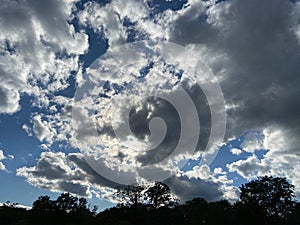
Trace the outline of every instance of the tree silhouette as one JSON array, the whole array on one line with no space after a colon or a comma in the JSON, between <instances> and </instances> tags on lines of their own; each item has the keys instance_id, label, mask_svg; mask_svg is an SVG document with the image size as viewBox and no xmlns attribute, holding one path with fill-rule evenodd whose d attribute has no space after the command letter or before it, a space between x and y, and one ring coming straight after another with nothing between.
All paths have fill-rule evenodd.
<instances>
[{"instance_id":1,"label":"tree silhouette","mask_svg":"<svg viewBox=\"0 0 300 225\"><path fill-rule=\"evenodd\" d=\"M69 193L63 193L55 200L51 200L49 196L41 196L33 203L31 212L31 216L32 216L30 225L41 224L90 224L92 223L97 210L95 206L92 212L91 209L90 211L87 200L83 197L79 198Z\"/></svg>"},{"instance_id":2,"label":"tree silhouette","mask_svg":"<svg viewBox=\"0 0 300 225\"><path fill-rule=\"evenodd\" d=\"M243 205L247 206L251 206L252 209L256 209L257 212L263 210L264 214L268 219L271 223L275 224L287 219L292 212L295 206L294 195L294 186L287 181L286 178L275 177L269 176L271 177L266 176L264 177L260 177L257 179L243 185L242 184L240 198Z\"/></svg>"},{"instance_id":3,"label":"tree silhouette","mask_svg":"<svg viewBox=\"0 0 300 225\"><path fill-rule=\"evenodd\" d=\"M173 196L172 196L170 188L165 184L161 182L155 182L155 184L147 189L145 192L145 194L149 202L156 208L160 207L161 206L168 206L174 204L176 204L178 200Z\"/></svg>"},{"instance_id":4,"label":"tree silhouette","mask_svg":"<svg viewBox=\"0 0 300 225\"><path fill-rule=\"evenodd\" d=\"M57 199L55 202L56 205L59 210L70 212L71 211L76 211L78 207L78 199L77 197L72 195L69 193L62 193Z\"/></svg>"},{"instance_id":5,"label":"tree silhouette","mask_svg":"<svg viewBox=\"0 0 300 225\"><path fill-rule=\"evenodd\" d=\"M56 207L54 201L50 200L50 197L48 196L41 196L35 201L34 202L32 206L32 210L35 211L41 212L42 211L54 211Z\"/></svg>"},{"instance_id":6,"label":"tree silhouette","mask_svg":"<svg viewBox=\"0 0 300 225\"><path fill-rule=\"evenodd\" d=\"M206 224L208 219L208 203L205 199L201 198L194 198L193 200L187 201L184 208L185 208L184 214L186 219L186 223L189 224Z\"/></svg>"},{"instance_id":7,"label":"tree silhouette","mask_svg":"<svg viewBox=\"0 0 300 225\"><path fill-rule=\"evenodd\" d=\"M132 206L130 205L136 206L140 203L143 203L144 199L144 192L145 188L143 186L137 185L129 185L125 186L118 186L115 194L117 198L121 200L121 206Z\"/></svg>"},{"instance_id":8,"label":"tree silhouette","mask_svg":"<svg viewBox=\"0 0 300 225\"><path fill-rule=\"evenodd\" d=\"M11 225L78 225L82 224L89 225L95 224L110 225L130 224L149 225L159 225L163 224L178 225L196 225L200 224L213 225L231 224L234 225L248 225L258 224L262 225L279 224L291 225L300 224L300 203L294 203L294 186L289 183L285 178L259 177L259 178L241 186L240 200L231 205L228 201L224 200L213 202L208 202L204 199L199 197L189 201L184 204L169 207L173 199L169 186L157 181L154 185L146 187L137 185L119 187L118 192L120 199L124 204L123 207L114 207L105 210L96 214L97 208L90 210L87 200L83 197L79 198L68 193L63 193L55 200L51 200L49 196L40 196L33 204L32 209L28 210L23 208L19 208L16 204L7 202L0 206L0 225Z\"/></svg>"}]
</instances>

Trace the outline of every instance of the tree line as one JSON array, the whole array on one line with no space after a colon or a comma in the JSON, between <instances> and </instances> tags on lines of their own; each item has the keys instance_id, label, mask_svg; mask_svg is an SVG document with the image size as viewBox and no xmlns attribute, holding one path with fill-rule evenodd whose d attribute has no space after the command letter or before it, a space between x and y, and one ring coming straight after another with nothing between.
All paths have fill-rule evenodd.
<instances>
[{"instance_id":1,"label":"tree line","mask_svg":"<svg viewBox=\"0 0 300 225\"><path fill-rule=\"evenodd\" d=\"M227 224L237 225L252 224L300 224L300 203L295 200L295 194L294 187L286 178L267 176L261 177L244 184L240 188L240 199L233 204L225 200L213 202L207 202L203 197L198 197L179 205L179 200L171 192L170 188L165 184L161 182L156 182L150 186L136 185L116 187L115 198L120 202L115 206L98 213L96 206L90 206L85 198L80 198L68 193L63 193L55 200L51 200L49 196L40 196L33 204L30 210L16 207L16 204L9 203L3 204L0 208L0 224L7 225L21 224L24 225L39 225L43 224L60 225L70 224L127 225L162 225L166 224L170 225Z\"/></svg>"}]
</instances>

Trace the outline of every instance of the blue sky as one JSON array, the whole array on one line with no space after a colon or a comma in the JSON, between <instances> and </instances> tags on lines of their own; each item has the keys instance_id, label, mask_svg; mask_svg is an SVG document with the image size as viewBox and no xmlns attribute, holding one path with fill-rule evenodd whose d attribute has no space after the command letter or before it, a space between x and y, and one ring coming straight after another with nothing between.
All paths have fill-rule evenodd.
<instances>
[{"instance_id":1,"label":"blue sky","mask_svg":"<svg viewBox=\"0 0 300 225\"><path fill-rule=\"evenodd\" d=\"M116 204L113 194L116 184L149 183L162 178L183 202L193 197L203 197L210 201L225 199L233 201L238 199L240 185L258 176L269 175L287 177L295 186L297 197L300 192L300 177L297 172L300 167L299 149L300 119L299 97L300 3L296 1L254 1L243 3L237 0L215 1L146 0L142 1L62 1L38 2L24 1L20 4L5 0L0 7L0 127L0 202L10 201L29 206L41 195L48 195L55 199L62 191L86 197L92 205L98 205L101 210Z\"/></svg>"}]
</instances>

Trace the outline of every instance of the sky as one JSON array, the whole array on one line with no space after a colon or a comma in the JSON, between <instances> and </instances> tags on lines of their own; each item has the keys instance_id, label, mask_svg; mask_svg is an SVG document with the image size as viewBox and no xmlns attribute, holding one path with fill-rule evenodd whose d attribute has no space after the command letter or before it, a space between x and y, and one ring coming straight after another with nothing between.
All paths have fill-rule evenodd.
<instances>
[{"instance_id":1,"label":"sky","mask_svg":"<svg viewBox=\"0 0 300 225\"><path fill-rule=\"evenodd\" d=\"M300 2L284 0L247 1L231 0L121 0L109 1L67 0L61 1L3 0L0 9L0 202L10 201L28 206L42 194L55 198L63 191L88 198L89 202L102 210L115 204L114 189L117 185L146 184L159 180L165 182L183 203L195 197L204 197L208 202L226 199L234 203L238 198L241 184L263 175L286 177L295 187L296 197L300 198L300 101Z\"/></svg>"}]
</instances>

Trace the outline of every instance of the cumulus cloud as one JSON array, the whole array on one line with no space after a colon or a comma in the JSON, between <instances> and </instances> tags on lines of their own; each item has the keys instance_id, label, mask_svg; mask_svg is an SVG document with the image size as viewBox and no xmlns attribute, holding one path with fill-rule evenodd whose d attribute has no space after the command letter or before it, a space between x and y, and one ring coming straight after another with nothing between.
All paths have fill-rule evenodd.
<instances>
[{"instance_id":1,"label":"cumulus cloud","mask_svg":"<svg viewBox=\"0 0 300 225\"><path fill-rule=\"evenodd\" d=\"M9 90L4 87L3 86L0 90L0 113L13 113L19 110L18 101L19 103L20 97L18 92L13 90Z\"/></svg>"},{"instance_id":2,"label":"cumulus cloud","mask_svg":"<svg viewBox=\"0 0 300 225\"><path fill-rule=\"evenodd\" d=\"M203 197L209 201L215 201L223 199L226 199L230 201L234 201L238 199L238 189L232 185L233 181L227 178L227 174L222 168L218 167L211 171L208 165L205 164L200 166L195 166L190 170L182 172L181 176L177 177L172 177L165 182L170 182L171 187L173 187L175 191L182 199L187 200L193 198L193 196L199 196ZM178 187L175 186L178 185Z\"/></svg>"},{"instance_id":3,"label":"cumulus cloud","mask_svg":"<svg viewBox=\"0 0 300 225\"><path fill-rule=\"evenodd\" d=\"M6 157L1 149L0 152L0 170L6 170L6 169L5 165L1 162L1 160L6 159Z\"/></svg>"},{"instance_id":4,"label":"cumulus cloud","mask_svg":"<svg viewBox=\"0 0 300 225\"><path fill-rule=\"evenodd\" d=\"M297 132L294 121L299 121L299 109L298 104L294 104L299 96L299 90L296 86L299 80L298 72L299 50L299 44L294 34L290 29L293 12L295 4L291 2L263 1L252 1L246 4L233 0L205 7L209 3L193 2L186 8L176 14L174 21L170 21L170 40L183 44L195 50L212 68L216 76L220 77L220 82L226 101L236 107L229 107L228 114L228 136L241 135L244 131L258 128L262 129L270 124L278 124L293 130ZM199 29L185 30L191 23L192 27L199 26ZM213 32L207 32L208 28ZM253 19L254 10L256 15Z\"/></svg>"},{"instance_id":5,"label":"cumulus cloud","mask_svg":"<svg viewBox=\"0 0 300 225\"><path fill-rule=\"evenodd\" d=\"M84 157L81 153L74 153L66 154L62 152L43 152L38 160L36 166L30 167L22 167L17 170L17 175L25 177L28 182L35 186L57 192L63 191L73 193L82 196L91 196L92 193L96 193L101 197L114 202L115 200L112 194L114 189L119 185L107 179L97 173L85 160ZM166 180L165 183L170 186L171 190L184 202L196 196L200 196L203 197L209 201L214 201L222 199L226 196L230 200L238 199L233 187L230 185L231 181L224 176L224 171L220 168L215 169L212 173L207 165L202 165L200 169L196 168L191 172L186 172L178 177L174 176Z\"/></svg>"},{"instance_id":6,"label":"cumulus cloud","mask_svg":"<svg viewBox=\"0 0 300 225\"><path fill-rule=\"evenodd\" d=\"M285 176L292 180L295 185L299 179L293 174L297 173L291 167L296 167L299 157L299 150L300 144L298 123L300 114L298 101L300 92L298 87L300 82L298 74L300 57L299 52L299 16L294 12L299 8L299 4L288 1L253 1L245 3L235 0L215 4L209 1L205 2L199 2L191 1L187 7L173 14L173 20L169 19L169 40L182 44L197 52L212 69L214 73L219 79L227 104L228 115L227 126L227 138L240 136L246 131L252 131L245 135L241 146L241 150L254 154L247 159L231 163L228 167L229 171L236 172L249 179L259 175L271 174ZM261 149L268 150L261 160L254 152ZM233 150L236 154L241 152ZM191 29L195 27L199 29Z\"/></svg>"},{"instance_id":7,"label":"cumulus cloud","mask_svg":"<svg viewBox=\"0 0 300 225\"><path fill-rule=\"evenodd\" d=\"M243 177L247 179L252 179L258 176L263 176L268 175L286 177L295 185L295 189L297 196L300 196L300 178L298 174L299 165L298 140L293 140L289 130L283 130L276 127L270 127L272 128L267 128L261 133L264 134L255 137L259 140L255 141L261 143L261 147L265 153L260 157L255 154L246 159L240 160L227 164L227 168L229 169L229 172L236 172ZM289 147L287 149L287 142Z\"/></svg>"},{"instance_id":8,"label":"cumulus cloud","mask_svg":"<svg viewBox=\"0 0 300 225\"><path fill-rule=\"evenodd\" d=\"M149 12L146 5L141 1L129 0L131 1L114 1L109 4L104 5L94 2L86 2L84 10L79 12L78 17L80 21L83 25L92 27L95 32L99 33L103 33L108 40L110 46L114 46L126 43L129 35L133 35L131 33L132 29L137 29L139 23L143 23L149 16ZM139 29L134 35L133 39L137 38L143 34L143 30ZM128 24L132 24L131 26Z\"/></svg>"},{"instance_id":9,"label":"cumulus cloud","mask_svg":"<svg viewBox=\"0 0 300 225\"><path fill-rule=\"evenodd\" d=\"M40 188L47 189L56 192L62 192L60 191L70 192L78 195L91 197L92 190L100 191L108 196L112 189L117 185L104 178L94 171L84 159L83 155L79 153L74 153L66 154L62 152L43 152L37 162L36 166L30 167L24 167L17 169L17 176L24 176L29 183Z\"/></svg>"},{"instance_id":10,"label":"cumulus cloud","mask_svg":"<svg viewBox=\"0 0 300 225\"><path fill-rule=\"evenodd\" d=\"M2 160L6 158L2 150L0 150L0 160Z\"/></svg>"},{"instance_id":11,"label":"cumulus cloud","mask_svg":"<svg viewBox=\"0 0 300 225\"><path fill-rule=\"evenodd\" d=\"M212 70L221 86L226 102L228 127L225 141L249 131L242 140L241 149L231 148L231 154L240 155L242 151L252 154L248 159L236 161L227 165L229 172L235 172L248 179L258 175L272 174L289 177L300 189L300 178L296 176L299 162L299 123L300 107L297 103L300 95L299 86L300 53L298 8L300 4L289 1L263 1L256 0L245 2L231 0L218 3L214 1L191 1L178 11L167 10L153 15L148 5L141 1L116 1L103 5L93 2L86 3L83 10L77 14L82 27L90 27L97 33L103 34L111 47L130 41L145 38L152 40L167 40L183 45L196 53ZM93 68L87 71L95 81L103 85L92 90L97 98L86 98L79 103L86 108L80 112L73 106L73 125L70 121L70 99L57 97L49 98L48 94L68 86L67 80L72 70L78 70L78 56L86 51L88 46L87 37L83 32L76 32L71 24L73 1L47 3L49 10L45 11L40 3L22 2L22 7L14 2L4 1L0 15L5 19L0 22L1 38L0 46L3 62L0 66L3 81L0 85L0 113L13 113L19 110L19 97L24 92L39 96L36 105L49 105L55 103L50 110L56 114L49 116L35 115L32 120L33 126L32 132L38 139L51 145L54 140L67 141L70 146L89 152L90 146L95 145L105 168L112 168L128 172L130 163L140 166L159 161L165 157L178 139L175 112L165 116L169 127L173 132L155 152L140 153L119 144L113 128L120 126L127 119L122 107L115 107L111 118L111 103L120 106L139 102L144 93L154 93L160 88L173 87L186 73L178 63L178 59L187 57L178 51L171 52L174 60L172 64L168 64L158 58L154 58L158 63L154 66L147 60L131 63L120 76L107 68L119 69L119 65L134 61L137 55L119 52L120 56L117 60L109 57L112 52L101 62L101 80L93 75ZM83 156L76 153L70 154L46 152L42 154L36 166L28 168L24 167L18 170L18 175L24 176L33 185L55 191L64 190L83 195L90 195L94 188L105 191L105 187L111 188L113 184L97 173L83 160ZM196 166L179 177L173 177L166 181L182 199L186 200L196 195L205 196L210 200L215 200L225 196L231 200L237 196L237 190L226 177L226 173L219 168L212 172L207 165ZM133 138L123 139L124 143L138 143L138 147L147 146L151 132L149 125L151 119L162 111L172 111L164 102L148 101L137 105L130 114ZM203 112L201 121L211 121L205 98L194 86L189 86L191 97L200 99L197 110ZM118 98L117 94L129 86L138 94L133 98ZM211 124L201 122L201 127L204 140L209 136ZM165 163L160 170L178 172L178 168ZM267 149L261 159L256 154L259 149ZM187 66L196 63L194 59L185 60ZM137 77L142 81L132 85L132 79ZM200 150L207 143L198 142L197 145ZM97 110L89 111L95 103ZM14 27L22 27L18 31L12 30ZM54 21L54 14L61 23ZM193 131L187 132L192 138ZM12 18L17 13L22 16ZM58 108L63 108L63 113L59 112ZM102 97L99 104L99 92ZM124 96L131 94L125 91ZM64 57L57 56L64 53Z\"/></svg>"},{"instance_id":12,"label":"cumulus cloud","mask_svg":"<svg viewBox=\"0 0 300 225\"><path fill-rule=\"evenodd\" d=\"M72 13L74 5L74 1L57 1L45 2L23 1L20 2L4 0L0 7L0 27L1 31L0 38L0 76L1 80L0 89L0 113L14 113L20 109L19 102L21 93L33 95L37 97L37 104L44 105L48 105L47 94L68 87L67 79L71 76L70 72L78 69L78 55L84 53L88 47L87 35L80 32L75 32L75 27L68 22L72 19Z\"/></svg>"},{"instance_id":13,"label":"cumulus cloud","mask_svg":"<svg viewBox=\"0 0 300 225\"><path fill-rule=\"evenodd\" d=\"M208 201L214 201L218 200L222 197L223 193L218 189L219 185L210 181L201 180L201 179L182 177L178 177L174 176L165 181L167 185L169 185L174 193L178 196L179 196L182 202L184 203L184 202L193 198L196 196L202 197L206 199Z\"/></svg>"},{"instance_id":14,"label":"cumulus cloud","mask_svg":"<svg viewBox=\"0 0 300 225\"><path fill-rule=\"evenodd\" d=\"M33 119L33 131L36 137L41 141L45 140L45 138L47 142L52 143L53 141L52 139L55 134L52 134L55 133L55 129L54 131L53 130L48 122L49 121L42 121L41 119L41 115L36 115Z\"/></svg>"},{"instance_id":15,"label":"cumulus cloud","mask_svg":"<svg viewBox=\"0 0 300 225\"><path fill-rule=\"evenodd\" d=\"M232 148L231 147L230 152L235 155L240 155L242 152L242 150L236 148Z\"/></svg>"}]
</instances>

